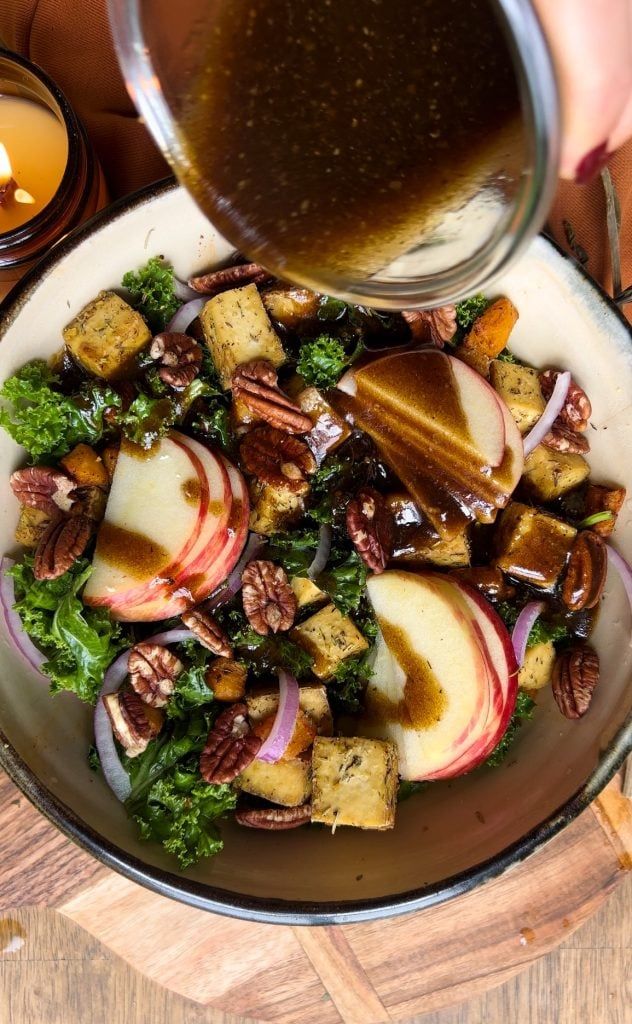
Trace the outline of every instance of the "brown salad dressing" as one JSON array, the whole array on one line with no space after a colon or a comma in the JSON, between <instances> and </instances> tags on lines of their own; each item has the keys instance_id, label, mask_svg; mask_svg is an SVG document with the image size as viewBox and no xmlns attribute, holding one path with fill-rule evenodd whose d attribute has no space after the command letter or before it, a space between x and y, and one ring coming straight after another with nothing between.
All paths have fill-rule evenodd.
<instances>
[{"instance_id":1,"label":"brown salad dressing","mask_svg":"<svg viewBox=\"0 0 632 1024\"><path fill-rule=\"evenodd\" d=\"M131 576L142 580L152 573L158 574L171 560L170 552L141 533L124 529L104 520L100 526L97 545L99 556L112 565Z\"/></svg>"},{"instance_id":2,"label":"brown salad dressing","mask_svg":"<svg viewBox=\"0 0 632 1024\"><path fill-rule=\"evenodd\" d=\"M403 697L398 701L391 700L371 687L367 691L367 718L389 723L397 723L405 729L424 729L432 726L442 718L447 706L447 698L428 661L410 646L406 632L378 616L379 625L386 644L406 675Z\"/></svg>"},{"instance_id":3,"label":"brown salad dressing","mask_svg":"<svg viewBox=\"0 0 632 1024\"><path fill-rule=\"evenodd\" d=\"M205 48L179 114L180 139L188 166L185 182L214 224L248 255L265 263L267 254L279 254L267 264L308 279L320 266L331 272L373 274L421 242L436 222L440 208L456 209L477 191L492 162L512 178L521 145L518 135L519 96L509 51L490 0L287 0L208 0Z\"/></svg>"},{"instance_id":4,"label":"brown salad dressing","mask_svg":"<svg viewBox=\"0 0 632 1024\"><path fill-rule=\"evenodd\" d=\"M195 478L192 478L185 481L181 484L181 490L187 503L196 506L200 504L201 494L201 487L199 479Z\"/></svg>"}]
</instances>

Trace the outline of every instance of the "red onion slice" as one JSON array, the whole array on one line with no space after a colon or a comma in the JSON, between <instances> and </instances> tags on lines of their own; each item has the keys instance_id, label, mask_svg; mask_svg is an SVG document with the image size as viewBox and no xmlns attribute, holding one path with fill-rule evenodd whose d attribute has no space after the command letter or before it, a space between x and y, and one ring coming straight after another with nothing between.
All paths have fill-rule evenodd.
<instances>
[{"instance_id":1,"label":"red onion slice","mask_svg":"<svg viewBox=\"0 0 632 1024\"><path fill-rule=\"evenodd\" d=\"M523 441L525 457L529 455L542 441L549 432L564 406L571 381L571 373L567 371L558 375L553 391L541 417L532 429L525 437Z\"/></svg>"},{"instance_id":2,"label":"red onion slice","mask_svg":"<svg viewBox=\"0 0 632 1024\"><path fill-rule=\"evenodd\" d=\"M545 603L534 601L529 603L523 608L516 621L512 634L512 643L519 667L523 664L526 652L528 639L535 622L545 609Z\"/></svg>"},{"instance_id":3,"label":"red onion slice","mask_svg":"<svg viewBox=\"0 0 632 1024\"><path fill-rule=\"evenodd\" d=\"M191 300L199 298L199 293L192 289L188 284L174 275L173 282L174 292L177 298L185 303Z\"/></svg>"},{"instance_id":4,"label":"red onion slice","mask_svg":"<svg viewBox=\"0 0 632 1024\"><path fill-rule=\"evenodd\" d=\"M19 615L14 607L16 602L13 578L5 574L15 564L13 560L5 556L0 561L0 606L9 639L28 665L45 678L45 674L41 672L41 666L48 660L37 648L24 629Z\"/></svg>"},{"instance_id":5,"label":"red onion slice","mask_svg":"<svg viewBox=\"0 0 632 1024\"><path fill-rule=\"evenodd\" d=\"M214 610L224 605L236 595L241 588L241 577L246 564L250 561L255 559L264 546L265 542L261 536L255 533L250 533L249 538L240 558L226 580L210 599L206 603L206 607L210 610Z\"/></svg>"},{"instance_id":6,"label":"red onion slice","mask_svg":"<svg viewBox=\"0 0 632 1024\"><path fill-rule=\"evenodd\" d=\"M97 702L94 715L94 725L95 743L99 756L104 778L118 799L123 803L131 794L131 785L129 777L120 760L116 746L110 720L102 698L118 690L128 676L128 660L130 651L126 650L116 658L105 673L104 680ZM164 645L194 638L192 631L184 628L176 628L150 636L145 642Z\"/></svg>"},{"instance_id":7,"label":"red onion slice","mask_svg":"<svg viewBox=\"0 0 632 1024\"><path fill-rule=\"evenodd\" d=\"M257 759L268 763L276 763L283 755L292 737L299 709L299 703L300 693L297 681L290 673L280 668L278 672L279 684L279 703L275 719L270 733L258 752Z\"/></svg>"},{"instance_id":8,"label":"red onion slice","mask_svg":"<svg viewBox=\"0 0 632 1024\"><path fill-rule=\"evenodd\" d=\"M186 303L179 308L167 325L166 332L185 333L192 322L199 314L207 300L198 297Z\"/></svg>"},{"instance_id":9,"label":"red onion slice","mask_svg":"<svg viewBox=\"0 0 632 1024\"><path fill-rule=\"evenodd\" d=\"M624 587L632 611L632 567L618 551L609 545L607 545L607 553L610 564L615 568L620 577Z\"/></svg>"},{"instance_id":10,"label":"red onion slice","mask_svg":"<svg viewBox=\"0 0 632 1024\"><path fill-rule=\"evenodd\" d=\"M313 580L324 571L330 554L332 541L332 528L328 525L324 524L320 526L319 537L319 544L313 560L307 570L308 577Z\"/></svg>"}]
</instances>

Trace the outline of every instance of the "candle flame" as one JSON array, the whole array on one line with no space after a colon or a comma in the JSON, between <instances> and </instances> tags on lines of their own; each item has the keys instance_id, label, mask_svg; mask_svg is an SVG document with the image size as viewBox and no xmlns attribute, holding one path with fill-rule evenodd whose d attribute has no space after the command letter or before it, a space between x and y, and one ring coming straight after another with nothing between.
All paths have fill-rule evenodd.
<instances>
[{"instance_id":1,"label":"candle flame","mask_svg":"<svg viewBox=\"0 0 632 1024\"><path fill-rule=\"evenodd\" d=\"M12 168L8 153L5 146L0 142L0 184L4 184L10 180L12 176Z\"/></svg>"}]
</instances>

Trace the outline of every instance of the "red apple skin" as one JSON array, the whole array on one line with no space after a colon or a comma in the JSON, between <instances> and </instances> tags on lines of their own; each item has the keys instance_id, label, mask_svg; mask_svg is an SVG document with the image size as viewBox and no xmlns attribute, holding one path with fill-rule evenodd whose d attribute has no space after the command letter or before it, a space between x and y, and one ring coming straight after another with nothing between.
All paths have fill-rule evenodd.
<instances>
[{"instance_id":1,"label":"red apple skin","mask_svg":"<svg viewBox=\"0 0 632 1024\"><path fill-rule=\"evenodd\" d=\"M226 556L221 578L211 586L212 581L209 577L203 584L196 589L196 603L206 599L227 579L240 558L248 538L248 531L250 507L248 489L243 475L230 463L222 455L233 491L233 508L238 502L240 506L240 513L233 524L229 528L229 533L233 530L232 543L229 537L226 549Z\"/></svg>"},{"instance_id":2,"label":"red apple skin","mask_svg":"<svg viewBox=\"0 0 632 1024\"><path fill-rule=\"evenodd\" d=\"M446 354L451 363L456 384L459 391L459 378L466 377L470 379L475 386L486 392L488 397L493 399L497 407L502 404L497 393L491 386L484 377L462 360L452 355ZM498 424L493 427L498 429L498 457L491 462L491 467L496 468L501 465L505 455L506 447L506 422L502 408L498 408L500 415Z\"/></svg>"}]
</instances>

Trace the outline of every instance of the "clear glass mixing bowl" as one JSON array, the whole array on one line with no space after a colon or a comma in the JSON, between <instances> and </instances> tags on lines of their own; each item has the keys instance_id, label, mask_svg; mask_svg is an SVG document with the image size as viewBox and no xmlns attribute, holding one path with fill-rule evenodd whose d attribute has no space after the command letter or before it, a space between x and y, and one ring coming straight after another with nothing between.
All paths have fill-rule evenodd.
<instances>
[{"instance_id":1,"label":"clear glass mixing bowl","mask_svg":"<svg viewBox=\"0 0 632 1024\"><path fill-rule=\"evenodd\" d=\"M266 266L278 275L347 300L388 309L433 307L484 289L513 262L544 222L557 178L559 139L559 104L552 63L539 22L528 0L489 0L495 5L513 60L521 101L521 133L509 159L489 160L473 194L442 208L431 228L403 256L373 275L346 269L343 274L325 266L294 274L287 270L283 252L268 248L265 255ZM218 0L182 0L174 7L172 0L108 0L114 41L131 97L172 168L186 187L193 175L180 122L185 101L195 86L205 54L204 45Z\"/></svg>"}]
</instances>

